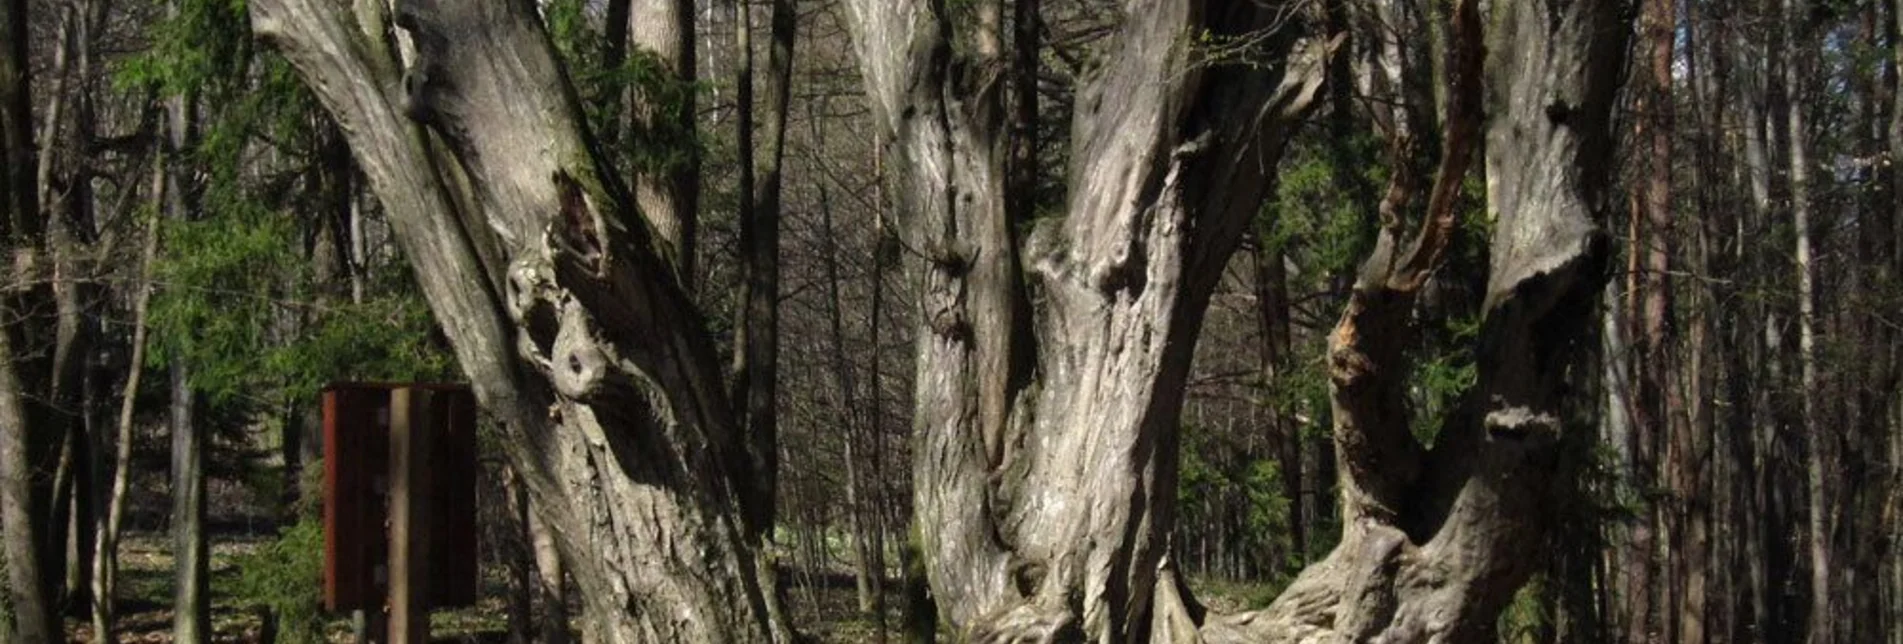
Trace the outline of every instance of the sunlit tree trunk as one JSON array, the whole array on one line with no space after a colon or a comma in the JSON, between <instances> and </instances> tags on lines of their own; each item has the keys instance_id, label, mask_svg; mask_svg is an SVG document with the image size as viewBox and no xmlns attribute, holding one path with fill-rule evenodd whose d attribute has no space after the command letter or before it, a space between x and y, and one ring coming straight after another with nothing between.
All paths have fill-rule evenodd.
<instances>
[{"instance_id":1,"label":"sunlit tree trunk","mask_svg":"<svg viewBox=\"0 0 1903 644\"><path fill-rule=\"evenodd\" d=\"M1004 3L978 2L966 23L934 3L867 1L849 3L850 24L899 202L890 221L920 290L913 491L918 543L940 618L963 636L989 641L1028 639L1170 640L1195 636L1196 625L1165 544L1174 522L1177 425L1193 343L1217 277L1258 208L1287 127L1306 110L1319 86L1325 47L1306 41L1308 18L1279 3L1129 2L1121 30L1105 41L1102 71L1082 89L1073 129L1070 201L1057 217L1025 222L1009 195L1011 138L1004 91L1025 61L1007 51ZM1258 74L1204 60L1187 38L1207 28L1214 39L1261 35Z\"/></svg>"},{"instance_id":2,"label":"sunlit tree trunk","mask_svg":"<svg viewBox=\"0 0 1903 644\"><path fill-rule=\"evenodd\" d=\"M786 639L785 618L768 609L775 591L758 548L772 500L759 493L770 469L755 452L703 316L692 301L665 221L639 207L581 123L581 110L531 2L470 3L400 0L389 13L381 3L360 3L356 12L323 0L260 0L249 3L254 28L277 46L349 135L352 151L389 215L395 234L481 403L501 421L504 451L566 561L578 587L591 633L604 641L765 642ZM401 56L382 36L393 23L415 44L414 57Z\"/></svg>"}]
</instances>

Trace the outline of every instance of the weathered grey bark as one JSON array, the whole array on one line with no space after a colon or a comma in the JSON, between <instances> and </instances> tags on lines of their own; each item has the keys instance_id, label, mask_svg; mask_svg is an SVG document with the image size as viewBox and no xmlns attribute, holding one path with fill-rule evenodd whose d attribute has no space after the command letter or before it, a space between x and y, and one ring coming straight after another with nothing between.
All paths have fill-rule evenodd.
<instances>
[{"instance_id":1,"label":"weathered grey bark","mask_svg":"<svg viewBox=\"0 0 1903 644\"><path fill-rule=\"evenodd\" d=\"M565 559L595 563L571 568L591 622L587 630L609 641L762 642L786 630L770 615L742 491L757 479L711 342L651 217L636 208L619 179L591 151L575 100L529 1L470 3L400 0L393 11L415 44L415 60L402 60L383 37L390 17L382 3L359 1L356 12L323 0L265 0L250 3L254 28L276 44L342 126L464 370L483 405L502 421L509 464L522 475L538 517L547 522Z\"/></svg>"},{"instance_id":2,"label":"weathered grey bark","mask_svg":"<svg viewBox=\"0 0 1903 644\"><path fill-rule=\"evenodd\" d=\"M1524 554L1541 548L1552 517L1553 472L1560 455L1564 394L1570 372L1578 369L1570 350L1589 325L1608 257L1606 238L1595 223L1604 211L1609 114L1625 52L1620 3L1494 3L1487 19L1485 85L1488 210L1495 220L1475 395L1446 423L1432 448L1417 444L1408 430L1399 342L1414 291L1434 264L1448 216L1450 194L1460 181L1459 146L1480 115L1470 111L1480 100L1477 41L1481 19L1472 0L1456 8L1442 167L1429 199L1424 232L1406 247L1391 231L1384 232L1330 341L1330 367L1336 410L1335 438L1344 477L1342 542L1329 557L1308 569L1265 611L1219 621L1204 631L1210 641L1487 641L1493 637L1496 615L1534 568Z\"/></svg>"},{"instance_id":3,"label":"weathered grey bark","mask_svg":"<svg viewBox=\"0 0 1903 644\"><path fill-rule=\"evenodd\" d=\"M205 529L204 427L194 417L194 396L190 382L190 370L183 362L175 360L170 367L170 409L172 492L171 527L174 557L173 588L173 637L175 641L192 643L209 642L213 633L210 626L209 559Z\"/></svg>"},{"instance_id":4,"label":"weathered grey bark","mask_svg":"<svg viewBox=\"0 0 1903 644\"><path fill-rule=\"evenodd\" d=\"M530 531L532 518L526 491L515 473L505 469L503 476L503 487L508 503L508 521L505 529L510 533L500 539L508 573L509 587L507 602L507 641L511 644L529 644L536 641L533 617L533 607L539 586L536 581L534 557Z\"/></svg>"},{"instance_id":5,"label":"weathered grey bark","mask_svg":"<svg viewBox=\"0 0 1903 644\"><path fill-rule=\"evenodd\" d=\"M536 570L535 589L536 601L541 607L537 641L547 644L566 644L570 639L570 630L564 561L555 542L555 536L547 524L532 511L525 514L527 521L525 527Z\"/></svg>"},{"instance_id":6,"label":"weathered grey bark","mask_svg":"<svg viewBox=\"0 0 1903 644\"><path fill-rule=\"evenodd\" d=\"M913 270L922 295L918 332L914 498L918 538L941 618L966 637L987 641L1083 638L1110 641L1194 637L1193 612L1165 555L1174 516L1177 420L1193 345L1213 285L1262 199L1287 126L1307 109L1319 86L1326 46L1304 38L1309 17L1282 3L1129 2L1120 31L1106 42L1101 70L1080 95L1073 130L1070 204L1020 239L1006 194L1009 141L1001 94L1012 60L1001 46L1002 9L980 4L977 31L966 33L938 3L859 0L848 4L862 73L895 177L896 234L915 259ZM1247 68L1193 43L1205 28L1216 41L1249 39ZM1032 310L1027 284L1040 294L1041 310ZM958 51L953 41L977 43L971 54Z\"/></svg>"}]
</instances>

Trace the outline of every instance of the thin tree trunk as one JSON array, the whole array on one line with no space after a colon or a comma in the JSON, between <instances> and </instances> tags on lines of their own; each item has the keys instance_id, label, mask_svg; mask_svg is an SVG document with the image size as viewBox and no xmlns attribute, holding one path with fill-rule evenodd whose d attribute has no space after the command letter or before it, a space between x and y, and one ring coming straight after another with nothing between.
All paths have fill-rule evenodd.
<instances>
[{"instance_id":1,"label":"thin tree trunk","mask_svg":"<svg viewBox=\"0 0 1903 644\"><path fill-rule=\"evenodd\" d=\"M1790 151L1791 217L1796 234L1795 257L1798 291L1799 358L1801 373L1803 422L1807 441L1806 455L1808 516L1806 525L1810 562L1810 612L1807 633L1811 644L1836 643L1836 614L1833 582L1834 566L1830 519L1832 497L1828 469L1835 466L1834 437L1821 418L1819 369L1817 363L1817 325L1810 180L1807 74L1811 71L1809 44L1809 3L1804 0L1784 0L1785 20L1792 30L1784 42L1785 82L1790 94L1787 123Z\"/></svg>"},{"instance_id":2,"label":"thin tree trunk","mask_svg":"<svg viewBox=\"0 0 1903 644\"><path fill-rule=\"evenodd\" d=\"M171 515L174 559L173 592L173 641L184 643L209 642L212 635L210 628L209 560L205 530L205 487L203 427L194 416L195 406L190 381L190 370L181 362L173 361L170 374L170 409L173 501Z\"/></svg>"},{"instance_id":3,"label":"thin tree trunk","mask_svg":"<svg viewBox=\"0 0 1903 644\"><path fill-rule=\"evenodd\" d=\"M212 633L210 625L209 558L205 530L205 434L203 425L196 420L190 368L180 356L172 356L169 378L170 404L172 499L171 525L174 557L173 639L183 644L209 643ZM196 97L189 94L168 98L167 133L169 166L164 206L169 220L182 221L191 218L196 207L183 152L191 147L197 112Z\"/></svg>"},{"instance_id":4,"label":"thin tree trunk","mask_svg":"<svg viewBox=\"0 0 1903 644\"><path fill-rule=\"evenodd\" d=\"M918 532L912 525L916 515L903 508L903 481L895 488L885 474L885 446L886 430L883 339L887 282L890 270L898 261L898 244L894 231L885 224L890 220L883 147L873 146L874 191L873 206L875 216L872 265L870 280L871 297L869 331L871 348L870 403L874 471L872 480L876 482L880 527L876 554L884 571L885 535L894 531L903 536L895 540L898 569L899 617L900 638L908 644L930 644L936 641L938 619L919 547Z\"/></svg>"},{"instance_id":5,"label":"thin tree trunk","mask_svg":"<svg viewBox=\"0 0 1903 644\"><path fill-rule=\"evenodd\" d=\"M103 29L108 3L104 0L81 0L76 6L73 40L77 81L73 85L74 115L70 149L81 151L68 161L69 185L65 216L56 219L55 250L67 279L61 280L65 292L59 297L64 325L70 330L74 391L66 396L73 406L72 431L76 453L74 478L64 584L67 610L81 615L91 612L94 601L91 582L97 527L105 511L107 439L99 410L104 407L94 362L89 357L100 337L97 311L102 289L88 279L97 271L98 261L82 257L81 240L91 236L97 221L98 196L93 188L94 164L84 155L97 147L97 116L94 81L99 71L94 57L95 34Z\"/></svg>"},{"instance_id":6,"label":"thin tree trunk","mask_svg":"<svg viewBox=\"0 0 1903 644\"><path fill-rule=\"evenodd\" d=\"M52 475L38 480L46 486L36 492L36 514L47 530L42 537L41 569L51 601L60 602L66 599L65 585L78 477L83 474L84 452L79 409L83 379L84 321L79 292L82 283L68 212L79 191L54 189L56 171L68 165L65 157L55 153L71 147L61 136L72 104L69 88L82 18L74 6L64 5L58 8L58 24L43 124L36 188L45 228L43 251L51 271L44 290L49 291L54 314L50 332L52 343L46 376L47 397L40 407L42 424L38 426L40 453L35 456Z\"/></svg>"},{"instance_id":7,"label":"thin tree trunk","mask_svg":"<svg viewBox=\"0 0 1903 644\"><path fill-rule=\"evenodd\" d=\"M52 643L60 639L54 610L40 573L39 528L31 516L30 481L32 475L26 437L29 415L21 396L22 386L11 365L15 364L10 333L0 333L0 360L10 366L0 369L0 429L8 433L0 438L0 482L4 482L4 498L0 500L0 526L6 530L6 561L10 587L8 596L13 610L14 637L24 644Z\"/></svg>"},{"instance_id":8,"label":"thin tree trunk","mask_svg":"<svg viewBox=\"0 0 1903 644\"><path fill-rule=\"evenodd\" d=\"M824 264L828 296L828 323L832 344L832 367L836 392L837 426L844 431L845 506L855 555L855 582L860 612L874 622L876 641L883 643L887 638L884 614L883 566L874 555L874 542L878 527L877 513L869 510L868 495L861 491L867 479L861 468L857 447L861 442L862 428L866 437L878 431L876 417L860 413L857 402L857 391L848 360L843 315L845 308L839 259L842 249L838 243L840 232L835 228L828 189L823 184L817 187L821 224L821 233L826 241ZM811 122L816 145L823 148L824 142L815 109Z\"/></svg>"},{"instance_id":9,"label":"thin tree trunk","mask_svg":"<svg viewBox=\"0 0 1903 644\"><path fill-rule=\"evenodd\" d=\"M1771 412L1767 394L1780 383L1776 351L1769 341L1774 336L1774 320L1769 320L1761 303L1752 318L1763 323L1752 326L1753 332L1740 338L1738 363L1755 365L1759 374L1744 403L1754 421L1746 438L1751 476L1745 549L1753 631L1766 640L1778 632L1781 609L1772 559L1782 541L1773 530L1775 511L1771 489L1779 479L1779 469L1774 460L1778 420ZM1773 78L1768 47L1749 38L1747 30L1737 29L1732 47L1744 84L1739 118L1743 131L1744 182L1748 187L1750 208L1746 217L1740 217L1736 237L1747 240L1769 223L1772 216L1773 134L1777 129L1773 123ZM1741 274L1754 285L1765 276L1765 259L1754 254L1746 255L1740 243Z\"/></svg>"},{"instance_id":10,"label":"thin tree trunk","mask_svg":"<svg viewBox=\"0 0 1903 644\"><path fill-rule=\"evenodd\" d=\"M1884 510L1892 478L1887 453L1873 447L1885 444L1894 427L1889 424L1888 401L1897 394L1897 369L1892 362L1896 337L1883 318L1898 308L1879 304L1879 298L1856 305L1839 305L1850 333L1854 333L1867 357L1841 372L1856 381L1846 402L1851 421L1844 424L1855 432L1847 443L1865 448L1843 450L1849 475L1843 479L1845 523L1835 531L1847 540L1848 558L1845 575L1837 581L1839 594L1848 599L1845 641L1874 643L1887 634L1883 600L1883 568L1889 546ZM1864 177L1871 187L1856 200L1858 234L1854 244L1856 265L1840 292L1859 299L1896 282L1890 261L1895 252L1893 183L1884 168L1872 163ZM1889 56L1876 59L1872 73L1852 76L1856 109L1852 117L1859 133L1854 142L1858 159L1887 159L1891 104L1889 94L1895 72ZM1883 0L1870 0L1857 7L1857 28L1862 41L1876 45L1889 35L1891 22L1882 14Z\"/></svg>"},{"instance_id":11,"label":"thin tree trunk","mask_svg":"<svg viewBox=\"0 0 1903 644\"><path fill-rule=\"evenodd\" d=\"M638 77L648 78L631 86L629 144L644 156L636 162L632 181L635 201L655 224L656 235L671 246L676 269L689 289L695 284L698 231L700 160L693 146L679 144L694 137L697 75L695 17L695 0L615 0L609 4L609 47L604 63L610 66L630 64L646 68ZM623 63L618 47L622 41L617 31L627 34L635 56L631 63ZM604 136L615 141L616 130L610 129Z\"/></svg>"},{"instance_id":12,"label":"thin tree trunk","mask_svg":"<svg viewBox=\"0 0 1903 644\"><path fill-rule=\"evenodd\" d=\"M1903 563L1896 555L1903 532L1898 526L1903 514L1903 446L1903 396L1896 392L1903 369L1903 352L1894 347L1898 332L1891 329L1885 332L1891 342L1887 357L1890 394L1878 415L1887 425L1884 442L1891 472L1887 479L1883 505L1878 525L1880 545L1879 558L1887 572L1880 581L1884 619L1880 627L1890 642L1903 642ZM1895 0L1884 0L1881 14L1882 30L1890 47L1889 55L1884 62L1883 88L1889 120L1885 128L1885 149L1890 160L1887 215L1890 236L1903 230L1903 169L1893 161L1903 157L1903 7ZM1903 240L1887 238L1889 256L1875 259L1885 267L1884 274L1892 280L1903 274Z\"/></svg>"},{"instance_id":13,"label":"thin tree trunk","mask_svg":"<svg viewBox=\"0 0 1903 644\"><path fill-rule=\"evenodd\" d=\"M139 275L133 296L133 324L128 373L118 408L110 486L96 539L93 578L93 632L100 641L112 641L116 615L117 583L119 569L118 546L124 517L126 492L129 486L136 399L142 379L148 330L147 315L152 289L153 270L159 239L160 221L153 219L147 221L141 252ZM154 155L153 201L165 203L165 156Z\"/></svg>"},{"instance_id":14,"label":"thin tree trunk","mask_svg":"<svg viewBox=\"0 0 1903 644\"><path fill-rule=\"evenodd\" d=\"M735 391L729 399L739 406L746 447L755 472L743 498L752 538L761 543L770 543L774 524L778 473L778 386L780 267L780 231L783 157L796 20L792 0L773 0L765 96L765 150L755 150L754 62L750 0L733 0L736 6L737 94L739 177L738 245L743 277L740 295L733 373ZM790 640L777 567L770 561L759 570L775 639Z\"/></svg>"}]
</instances>

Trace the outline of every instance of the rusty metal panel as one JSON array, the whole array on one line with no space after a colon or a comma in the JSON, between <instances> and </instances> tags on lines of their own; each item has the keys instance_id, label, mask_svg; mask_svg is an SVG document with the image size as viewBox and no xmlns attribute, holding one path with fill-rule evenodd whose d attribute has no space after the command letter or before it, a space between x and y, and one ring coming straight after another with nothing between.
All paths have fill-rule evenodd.
<instances>
[{"instance_id":1,"label":"rusty metal panel","mask_svg":"<svg viewBox=\"0 0 1903 644\"><path fill-rule=\"evenodd\" d=\"M324 584L325 607L333 611L380 608L383 594L375 572L386 561L385 498L388 447L389 389L381 386L336 385L323 393L325 470L323 505L326 549Z\"/></svg>"},{"instance_id":2,"label":"rusty metal panel","mask_svg":"<svg viewBox=\"0 0 1903 644\"><path fill-rule=\"evenodd\" d=\"M436 432L429 461L431 488L429 571L431 581L428 587L431 607L471 606L477 602L480 588L477 513L477 482L479 475L477 432L477 409L473 394L465 387L430 387L435 390L433 416L436 421Z\"/></svg>"},{"instance_id":3,"label":"rusty metal panel","mask_svg":"<svg viewBox=\"0 0 1903 644\"><path fill-rule=\"evenodd\" d=\"M406 386L430 389L433 395L433 449L427 461L432 519L428 567L431 577L428 604L434 607L470 606L476 602L480 593L476 485L479 475L477 432L478 412L473 395L466 386L449 384L337 383L326 388L323 397L325 469L324 494L325 551L324 600L328 611L380 610L384 603L388 549L388 503L390 394L396 388Z\"/></svg>"}]
</instances>

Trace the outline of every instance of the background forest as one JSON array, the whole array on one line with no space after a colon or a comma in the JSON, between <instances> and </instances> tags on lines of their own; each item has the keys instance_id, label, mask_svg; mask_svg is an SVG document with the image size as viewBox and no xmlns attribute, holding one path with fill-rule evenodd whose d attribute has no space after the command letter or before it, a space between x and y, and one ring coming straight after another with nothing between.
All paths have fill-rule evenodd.
<instances>
[{"instance_id":1,"label":"background forest","mask_svg":"<svg viewBox=\"0 0 1903 644\"><path fill-rule=\"evenodd\" d=\"M103 641L350 641L350 617L320 611L320 391L330 381L471 380L463 329L425 294L437 269L382 187L404 164L364 160L375 119L337 116L339 98L315 93L297 24L304 1L167 0L0 0L0 134L5 145L0 300L0 522L5 528L0 641ZM1903 358L1903 9L1896 0L1645 0L1570 3L1616 10L1620 47L1593 50L1617 70L1598 224L1612 243L1577 332L1534 328L1581 355L1564 368L1562 431L1542 521L1480 631L1503 642L1902 642ZM664 291L611 291L599 301L677 302L694 359L730 369L711 378L734 418L675 402L686 423L748 428L731 461L766 473L704 494L731 504L739 569L759 562L772 640L794 632L824 641L953 640L1017 627L957 608L932 531L953 503L930 495L946 456L933 443L937 340L938 241L917 233L923 159L885 101L875 0L541 0L534 15L571 87L592 170L559 174L564 217L626 191L651 223L653 252L613 256L679 278ZM1470 146L1471 0L1280 1L1261 31L1196 31L1197 45L1241 68L1299 69L1283 32L1326 37L1316 84L1277 132L1270 167L1210 190L1258 194L1208 278L1208 308L1181 347L1194 349L1168 436L1160 557L1183 576L1191 616L1267 608L1343 542L1348 456L1337 455L1342 409L1329 345L1388 235L1447 229L1394 328L1400 422L1427 449L1480 413L1498 213L1488 200L1495 147ZM1091 84L1116 72L1117 45L1158 1L982 0L932 4L947 40L944 82L948 131L990 142L1005 225L978 233L1025 246L1092 194L1088 115L1125 100ZM565 552L563 519L562 457L527 452L518 416L496 411L484 424L479 491L484 602L437 616L437 633L487 641L641 641L600 616L595 589L646 583L590 580L603 562ZM436 197L463 213L514 198L482 187L508 149L461 138L489 123L469 96L425 94L461 81L447 63L441 77L410 76L408 117L438 128L402 143L448 188ZM428 59L447 46L423 16L445 2L353 3L377 61ZM1016 403L1063 386L1034 382L1022 354L1004 350L1002 399L980 382L967 414L988 419ZM964 329L977 344L1045 341L1008 316ZM1056 639L1162 632L1085 616ZM518 262L499 261L471 242L497 291L515 295ZM1009 573L1020 588L1056 583L1059 571L1019 565ZM1029 311L1062 298L1030 287L1005 287ZM582 400L556 374L538 399ZM694 631L649 631L653 641L697 641ZM632 325L639 340L667 346L673 336ZM396 68L362 71L394 89Z\"/></svg>"}]
</instances>

